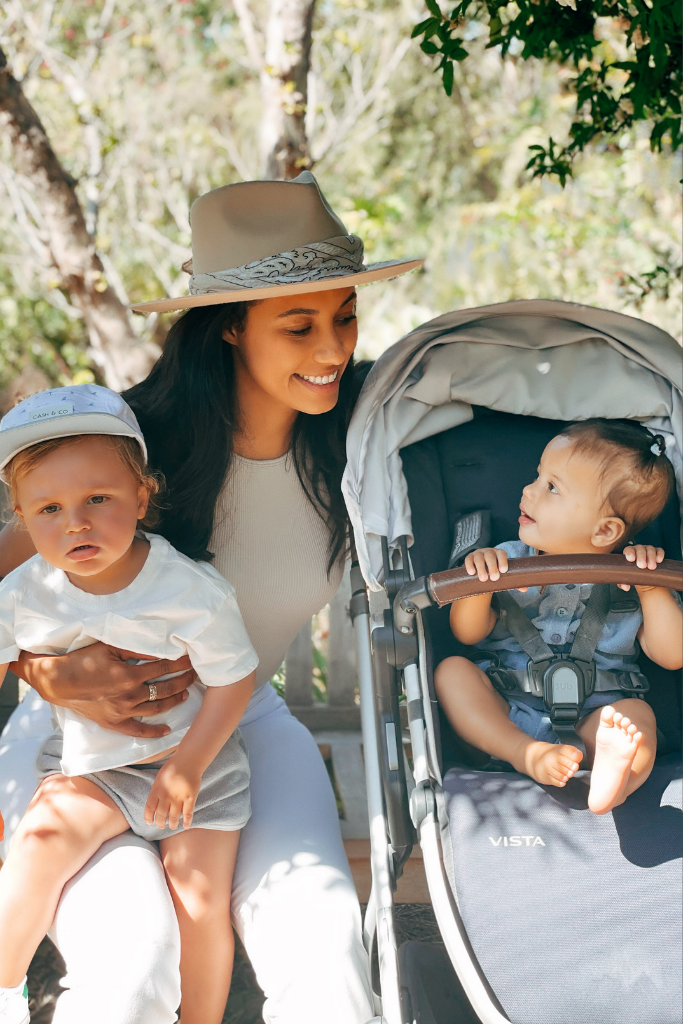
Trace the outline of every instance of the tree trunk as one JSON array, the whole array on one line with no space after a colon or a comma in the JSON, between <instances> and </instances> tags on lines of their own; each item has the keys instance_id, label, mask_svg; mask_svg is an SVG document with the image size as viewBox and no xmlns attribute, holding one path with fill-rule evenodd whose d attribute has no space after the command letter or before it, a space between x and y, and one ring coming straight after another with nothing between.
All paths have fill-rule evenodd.
<instances>
[{"instance_id":1,"label":"tree trunk","mask_svg":"<svg viewBox=\"0 0 683 1024\"><path fill-rule=\"evenodd\" d=\"M5 55L0 48L0 124L6 124L12 144L16 170L30 182L37 206L43 218L47 245L62 286L68 293L73 304L82 313L91 344L101 363L107 385L120 391L144 378L159 355L156 345L140 342L129 323L127 310L107 283L93 238L88 232L73 180L64 169L54 151L39 117L26 98L20 84L9 71Z\"/></svg>"},{"instance_id":2,"label":"tree trunk","mask_svg":"<svg viewBox=\"0 0 683 1024\"><path fill-rule=\"evenodd\" d=\"M289 180L311 166L312 162L305 130L305 119L307 99L307 79L309 70L315 0L269 0L269 12L265 36L265 61L260 73L263 114L261 132L261 146L264 178Z\"/></svg>"}]
</instances>

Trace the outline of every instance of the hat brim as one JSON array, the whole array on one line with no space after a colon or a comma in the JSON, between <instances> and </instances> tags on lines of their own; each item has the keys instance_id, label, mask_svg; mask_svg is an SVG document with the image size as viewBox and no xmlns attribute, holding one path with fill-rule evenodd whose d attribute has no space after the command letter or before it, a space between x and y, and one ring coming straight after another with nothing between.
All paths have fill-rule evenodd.
<instances>
[{"instance_id":1,"label":"hat brim","mask_svg":"<svg viewBox=\"0 0 683 1024\"><path fill-rule=\"evenodd\" d=\"M87 434L97 434L127 436L133 437L139 443L146 459L147 453L143 441L135 432L116 416L106 413L69 414L62 418L34 422L0 431L0 479L5 479L5 467L19 452L40 442L57 438Z\"/></svg>"},{"instance_id":2,"label":"hat brim","mask_svg":"<svg viewBox=\"0 0 683 1024\"><path fill-rule=\"evenodd\" d=\"M393 261L375 267L371 266L362 272L306 282L272 285L262 287L233 289L205 294L163 299L131 305L130 309L136 312L146 313L176 311L198 306L264 299L279 296L303 294L354 286L399 276L423 265L424 259Z\"/></svg>"}]
</instances>

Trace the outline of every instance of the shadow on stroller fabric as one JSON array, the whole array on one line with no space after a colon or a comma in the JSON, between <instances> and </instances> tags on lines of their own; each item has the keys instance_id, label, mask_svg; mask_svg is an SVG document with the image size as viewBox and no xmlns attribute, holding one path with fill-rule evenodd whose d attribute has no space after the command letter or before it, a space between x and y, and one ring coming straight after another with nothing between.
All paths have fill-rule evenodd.
<instances>
[{"instance_id":1,"label":"shadow on stroller fabric","mask_svg":"<svg viewBox=\"0 0 683 1024\"><path fill-rule=\"evenodd\" d=\"M667 558L661 585L682 588L680 496L683 492L681 351L675 340L655 327L623 315L562 302L524 301L447 314L418 329L383 354L366 379L351 426L344 488L358 556L352 576L372 850L373 891L366 918L366 944L376 943L382 1015L387 1024L502 1024L680 1024L683 1012L681 989L681 858L682 854L680 673L669 672L639 656L658 726L658 757L648 782L611 813L597 817L586 808L587 772L581 772L563 789L546 787L512 771L477 768L439 711L434 694L433 669L445 656L468 653L455 642L448 624L448 604L463 591L464 569L446 573L457 523L487 525L493 545L517 535L518 500L524 485L533 479L542 449L569 421L596 417L637 419L665 437L679 491L640 540L665 547ZM392 890L416 838L422 848L430 893L444 946L409 943L398 952L393 931ZM558 562L552 582L609 582L605 568L618 556L574 556ZM399 698L405 694L413 768L404 755Z\"/></svg>"}]
</instances>

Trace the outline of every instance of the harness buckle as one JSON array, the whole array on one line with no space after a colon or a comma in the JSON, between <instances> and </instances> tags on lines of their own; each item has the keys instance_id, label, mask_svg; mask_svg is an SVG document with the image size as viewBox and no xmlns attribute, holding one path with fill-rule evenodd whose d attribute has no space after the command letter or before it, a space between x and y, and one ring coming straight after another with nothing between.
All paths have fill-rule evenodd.
<instances>
[{"instance_id":1,"label":"harness buckle","mask_svg":"<svg viewBox=\"0 0 683 1024\"><path fill-rule=\"evenodd\" d=\"M580 710L585 700L594 690L595 678L595 666L593 662L587 662L567 656L559 656L542 661L527 663L527 677L530 693L543 699L550 713L551 720L576 721Z\"/></svg>"}]
</instances>

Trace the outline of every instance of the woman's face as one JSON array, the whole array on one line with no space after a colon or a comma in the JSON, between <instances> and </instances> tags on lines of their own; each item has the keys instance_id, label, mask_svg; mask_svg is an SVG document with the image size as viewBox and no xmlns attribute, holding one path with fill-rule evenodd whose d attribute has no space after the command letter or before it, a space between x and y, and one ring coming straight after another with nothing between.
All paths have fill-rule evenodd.
<instances>
[{"instance_id":1,"label":"woman's face","mask_svg":"<svg viewBox=\"0 0 683 1024\"><path fill-rule=\"evenodd\" d=\"M356 294L352 287L261 300L249 308L243 331L224 331L224 339L234 346L239 403L254 401L259 405L277 403L282 409L296 413L321 414L333 408L337 402L340 379L354 351L357 341Z\"/></svg>"}]
</instances>

